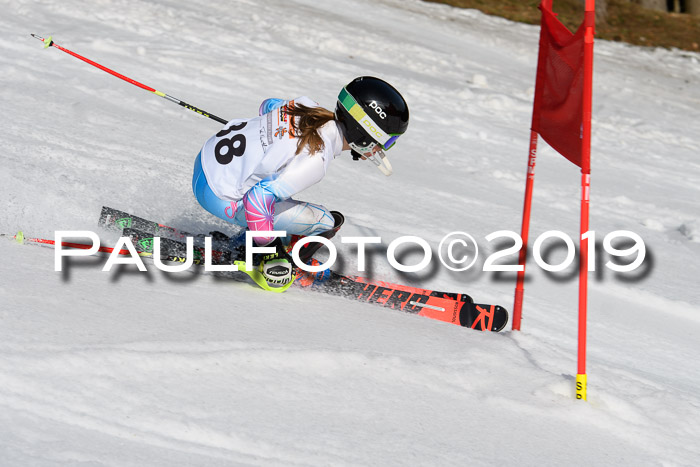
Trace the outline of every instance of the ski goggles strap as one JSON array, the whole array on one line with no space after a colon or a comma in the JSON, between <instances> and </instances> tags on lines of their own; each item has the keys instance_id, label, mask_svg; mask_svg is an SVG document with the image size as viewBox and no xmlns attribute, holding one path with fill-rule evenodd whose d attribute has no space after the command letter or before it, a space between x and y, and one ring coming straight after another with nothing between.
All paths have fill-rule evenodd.
<instances>
[{"instance_id":1,"label":"ski goggles strap","mask_svg":"<svg viewBox=\"0 0 700 467\"><path fill-rule=\"evenodd\" d=\"M383 149L387 150L393 146L400 135L393 135L385 133L378 124L371 119L364 110L357 102L351 94L344 87L339 94L338 100L345 109L360 125L367 133L381 145Z\"/></svg>"}]
</instances>

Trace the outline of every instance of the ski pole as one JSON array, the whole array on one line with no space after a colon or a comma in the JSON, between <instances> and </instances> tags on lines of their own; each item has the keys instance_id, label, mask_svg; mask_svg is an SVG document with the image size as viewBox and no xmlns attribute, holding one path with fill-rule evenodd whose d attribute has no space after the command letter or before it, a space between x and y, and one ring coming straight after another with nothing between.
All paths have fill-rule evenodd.
<instances>
[{"instance_id":1,"label":"ski pole","mask_svg":"<svg viewBox=\"0 0 700 467\"><path fill-rule=\"evenodd\" d=\"M35 34L31 34L31 36L43 42L45 48L52 46L87 63L113 75L114 76L175 103L185 108L223 124L228 122L221 118L203 110L186 103L174 97L150 87L143 84L106 67L63 47L52 41L52 35L45 39Z\"/></svg>"},{"instance_id":2,"label":"ski pole","mask_svg":"<svg viewBox=\"0 0 700 467\"><path fill-rule=\"evenodd\" d=\"M61 242L57 244L55 240L40 238L25 237L23 231L20 231L13 236L8 234L0 234L0 237L9 237L16 241L17 243L22 244L28 243L33 244L53 246L61 246L69 248L87 250L92 248L92 246L86 244L70 242ZM98 251L104 253L111 253L115 251L115 248L99 246ZM126 249L120 249L118 255L131 255L130 251ZM153 255L150 253L144 253L143 255L139 252L139 256L144 256Z\"/></svg>"}]
</instances>

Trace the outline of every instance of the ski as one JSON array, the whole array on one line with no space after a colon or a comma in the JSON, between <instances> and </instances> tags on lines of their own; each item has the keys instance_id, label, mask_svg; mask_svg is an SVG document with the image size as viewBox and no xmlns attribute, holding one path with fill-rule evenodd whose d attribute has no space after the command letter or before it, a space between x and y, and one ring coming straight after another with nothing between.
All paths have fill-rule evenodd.
<instances>
[{"instance_id":1,"label":"ski","mask_svg":"<svg viewBox=\"0 0 700 467\"><path fill-rule=\"evenodd\" d=\"M307 273L297 268L297 277L291 285L307 290L317 291L419 315L477 330L501 331L508 322L508 311L501 306L474 303L469 295L434 291L396 284L374 281L359 277L347 276L328 270L318 273ZM153 235L128 228L122 233L133 241L140 257L153 258ZM187 259L185 244L177 241L170 242L161 237L161 261L177 262L184 263ZM54 240L28 237L19 231L16 235L0 234L2 236L17 242L52 247L58 246ZM212 264L230 264L234 260L241 272L246 263L232 259L230 252L212 251ZM98 252L107 254L132 255L127 249L117 249L106 247L99 247ZM204 255L202 247L196 247L193 253L193 264L204 265ZM59 242L62 248L91 249L92 245L73 242ZM239 281L247 277L241 274L231 273L227 277ZM257 269L250 276L255 279Z\"/></svg>"},{"instance_id":2,"label":"ski","mask_svg":"<svg viewBox=\"0 0 700 467\"><path fill-rule=\"evenodd\" d=\"M195 235L166 225L135 216L126 212L105 206L103 205L98 222L98 226L111 230L121 231L125 228L131 228L163 237L173 239L184 239L189 236L195 237Z\"/></svg>"},{"instance_id":3,"label":"ski","mask_svg":"<svg viewBox=\"0 0 700 467\"><path fill-rule=\"evenodd\" d=\"M474 303L473 299L467 294L443 292L390 283L359 277L343 275L329 269L318 273L310 273L297 268L293 285L300 288L343 297L362 302L369 303L467 327L477 330L500 331L507 325L508 313L506 309L498 305ZM187 248L184 242L167 238L161 240L160 256L162 260L185 262L187 258ZM122 229L123 236L129 237L140 254L153 254L153 233L127 227ZM237 264L242 272L245 264L240 257L229 251L212 250L212 264ZM193 246L193 264L204 265L204 248L200 246ZM156 225L160 229L161 224L150 222L150 226Z\"/></svg>"},{"instance_id":4,"label":"ski","mask_svg":"<svg viewBox=\"0 0 700 467\"><path fill-rule=\"evenodd\" d=\"M98 225L107 229L121 231L126 228L130 228L173 240L186 240L186 237L203 237L203 235L196 235L156 222L148 220L114 208L103 206L101 212ZM331 211L335 222L334 228L318 235L330 239L338 232L344 222L344 216L336 211ZM303 246L298 255L303 262L307 262L322 245L318 243L310 243ZM208 233L221 249L228 249L226 242L229 237L221 232L216 231ZM288 252L302 236L292 235L288 248Z\"/></svg>"}]
</instances>

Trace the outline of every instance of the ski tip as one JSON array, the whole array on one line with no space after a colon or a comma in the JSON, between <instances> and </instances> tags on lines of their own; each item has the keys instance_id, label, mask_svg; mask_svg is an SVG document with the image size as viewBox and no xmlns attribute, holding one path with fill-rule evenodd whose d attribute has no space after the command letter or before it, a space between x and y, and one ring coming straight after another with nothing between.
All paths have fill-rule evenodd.
<instances>
[{"instance_id":1,"label":"ski tip","mask_svg":"<svg viewBox=\"0 0 700 467\"><path fill-rule=\"evenodd\" d=\"M17 243L22 244L24 243L24 236L23 231L18 231L14 238Z\"/></svg>"},{"instance_id":2,"label":"ski tip","mask_svg":"<svg viewBox=\"0 0 700 467\"><path fill-rule=\"evenodd\" d=\"M503 330L506 326L509 320L509 314L507 309L499 305L495 305L495 315L493 319L493 322L491 331L495 332L499 332Z\"/></svg>"},{"instance_id":3,"label":"ski tip","mask_svg":"<svg viewBox=\"0 0 700 467\"><path fill-rule=\"evenodd\" d=\"M460 313L460 322L462 326L481 331L486 331L499 332L503 330L508 322L509 316L508 310L499 305L470 303L468 307L462 309L464 314Z\"/></svg>"}]
</instances>

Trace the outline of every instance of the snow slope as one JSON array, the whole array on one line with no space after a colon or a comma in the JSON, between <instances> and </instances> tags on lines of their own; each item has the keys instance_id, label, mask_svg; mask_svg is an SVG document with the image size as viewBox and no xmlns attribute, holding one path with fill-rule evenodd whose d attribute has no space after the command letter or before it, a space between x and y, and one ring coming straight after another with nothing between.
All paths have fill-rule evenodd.
<instances>
[{"instance_id":1,"label":"snow slope","mask_svg":"<svg viewBox=\"0 0 700 467\"><path fill-rule=\"evenodd\" d=\"M591 226L600 236L621 228L640 234L649 254L639 273L616 274L602 266L608 258L602 253L589 290L589 402L575 402L577 287L574 268L552 275L530 264L522 332L480 333L411 315L293 289L281 296L203 274L137 273L133 267L102 273L103 257L71 262L66 274L54 272L52 250L0 242L0 465L622 465L696 465L700 463L699 333L700 329L700 54L639 48L601 41L596 43ZM323 181L302 196L346 213L345 235L379 235L387 243L402 235L419 235L436 247L445 234L462 229L477 238L484 252L474 270L455 274L438 265L427 274L401 275L390 268L380 247L369 259L373 277L469 293L479 301L512 305L513 276L480 272L489 247L484 236L500 229L519 231L539 28L416 0L154 1L0 0L0 129L4 148L0 178L0 232L52 238L55 230L94 230L102 204L197 232L228 228L197 205L189 186L194 156L218 125L100 71L28 36L34 32L170 95L226 118L254 115L262 98L308 95L331 108L341 85L362 74L377 75L397 85L412 109L410 129L391 153L396 175L386 179L369 165L338 158ZM531 238L552 229L578 235L579 170L541 143L538 161ZM352 251L336 242L348 272L357 265ZM106 244L115 238L101 231Z\"/></svg>"}]
</instances>

